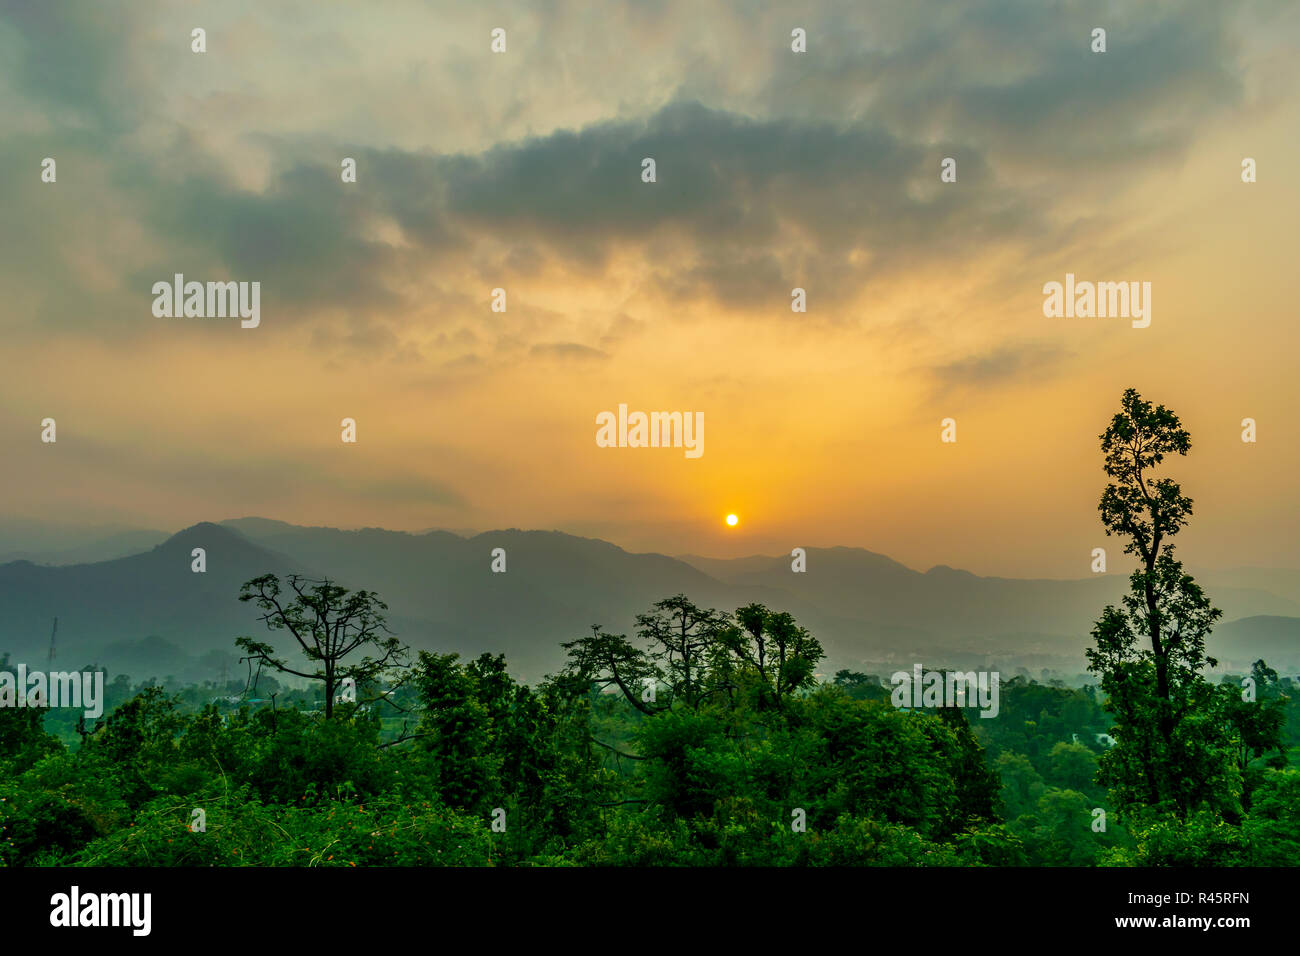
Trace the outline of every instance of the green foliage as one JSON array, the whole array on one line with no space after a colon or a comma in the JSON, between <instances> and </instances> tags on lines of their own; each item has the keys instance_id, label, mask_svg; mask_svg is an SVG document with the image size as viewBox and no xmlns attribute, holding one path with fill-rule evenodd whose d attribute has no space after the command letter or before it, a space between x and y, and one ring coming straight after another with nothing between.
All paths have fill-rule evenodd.
<instances>
[{"instance_id":1,"label":"green foliage","mask_svg":"<svg viewBox=\"0 0 1300 956\"><path fill-rule=\"evenodd\" d=\"M1075 790L1083 790L1092 786L1097 771L1098 759L1090 749L1080 744L1058 741L1049 752L1049 759L1053 778L1067 788Z\"/></svg>"},{"instance_id":2,"label":"green foliage","mask_svg":"<svg viewBox=\"0 0 1300 956\"><path fill-rule=\"evenodd\" d=\"M789 614L753 604L738 609L734 616L696 606L682 594L656 603L649 614L637 615L639 645L622 635L611 635L594 626L591 635L562 645L569 659L558 681L572 697L594 689L616 688L633 707L650 716L680 706L690 709L721 703L784 711L791 699L815 687L814 667L825 656L819 642Z\"/></svg>"},{"instance_id":3,"label":"green foliage","mask_svg":"<svg viewBox=\"0 0 1300 956\"><path fill-rule=\"evenodd\" d=\"M1282 771L1267 771L1254 793L1250 816L1243 824L1242 829L1251 852L1250 866L1294 866L1300 863L1300 771L1286 770Z\"/></svg>"},{"instance_id":4,"label":"green foliage","mask_svg":"<svg viewBox=\"0 0 1300 956\"><path fill-rule=\"evenodd\" d=\"M1165 808L1183 817L1204 806L1234 815L1242 787L1238 768L1233 761L1222 697L1206 681L1201 671L1218 663L1205 652L1205 640L1220 613L1174 557L1171 539L1189 522L1193 504L1174 479L1153 472L1170 454L1187 455L1191 438L1173 412L1145 401L1131 388L1122 397L1122 408L1100 438L1108 481L1098 505L1105 531L1126 538L1124 552L1140 558L1121 608L1107 606L1092 631L1095 646L1086 651L1090 670L1101 675L1101 683L1116 721L1113 735L1119 744L1101 758L1100 777L1122 806Z\"/></svg>"},{"instance_id":5,"label":"green foliage","mask_svg":"<svg viewBox=\"0 0 1300 956\"><path fill-rule=\"evenodd\" d=\"M1102 854L1099 862L1105 865L1135 866L1212 867L1244 865L1248 862L1248 849L1242 830L1226 822L1211 810L1201 809L1184 819L1170 812L1143 810L1127 825L1135 840L1133 847L1112 849Z\"/></svg>"},{"instance_id":6,"label":"green foliage","mask_svg":"<svg viewBox=\"0 0 1300 956\"><path fill-rule=\"evenodd\" d=\"M485 823L477 818L430 804L404 805L386 798L363 804L353 799L325 799L305 808L264 803L247 787L231 793L205 792L180 805L172 798L159 798L142 807L131 827L90 842L74 861L79 865L102 866L479 866L493 863L492 839ZM191 831L191 801L208 809L204 832Z\"/></svg>"},{"instance_id":7,"label":"green foliage","mask_svg":"<svg viewBox=\"0 0 1300 956\"><path fill-rule=\"evenodd\" d=\"M1097 776L1116 752L1125 760L1134 748L1109 750L1096 738L1111 723L1094 688L1074 689L1016 678L1002 684L1000 717L969 721L964 710L908 711L895 708L880 677L842 670L829 685L814 679L822 648L788 615L751 604L731 615L699 610L679 595L642 616L638 643L593 629L592 637L570 644L569 667L533 689L510 677L504 657L422 653L402 684L372 687L375 704L342 704L328 716L315 711L311 692L280 688L280 701L228 703L226 690L112 684L115 707L69 746L45 731L45 710L0 710L0 865L207 866L547 865L658 866L925 866L1292 865L1300 859L1300 773L1269 768L1286 727L1231 706L1241 688L1199 686L1180 726L1209 738L1222 731L1254 757L1249 810L1227 818L1209 802L1182 818L1172 806L1126 805L1103 833L1093 830L1095 808L1111 806ZM1286 713L1285 685L1260 662L1254 676L1268 715ZM643 697L639 677L663 679L663 694ZM686 656L669 640L674 627L696 644ZM1231 791L1232 779L1211 780L1205 786Z\"/></svg>"},{"instance_id":8,"label":"green foliage","mask_svg":"<svg viewBox=\"0 0 1300 956\"><path fill-rule=\"evenodd\" d=\"M384 613L388 606L373 592L362 590L352 592L327 580L309 581L294 573L285 582L292 596L286 595L277 576L269 573L244 583L238 600L253 603L264 612L260 618L270 630L288 632L309 665L316 665L308 672L290 666L272 645L244 636L236 639L236 645L248 654L244 658L280 672L322 683L325 715L332 718L337 701L335 691L346 681L352 681L358 690L383 678L392 669L403 665L407 649L394 636L384 637L388 630Z\"/></svg>"},{"instance_id":9,"label":"green foliage","mask_svg":"<svg viewBox=\"0 0 1300 956\"><path fill-rule=\"evenodd\" d=\"M1251 677L1254 693L1249 695L1242 691L1228 678L1222 686L1227 721L1234 739L1237 764L1247 775L1247 782L1252 783L1255 777L1249 771L1252 761L1265 759L1268 766L1276 769L1286 766L1284 731L1290 698L1283 690L1278 674L1261 659L1253 663Z\"/></svg>"},{"instance_id":10,"label":"green foliage","mask_svg":"<svg viewBox=\"0 0 1300 956\"><path fill-rule=\"evenodd\" d=\"M1077 791L1048 788L1039 796L1033 808L1012 821L1009 828L1029 850L1028 859L1034 866L1086 866L1094 863L1100 850L1108 844L1093 829L1093 802Z\"/></svg>"}]
</instances>

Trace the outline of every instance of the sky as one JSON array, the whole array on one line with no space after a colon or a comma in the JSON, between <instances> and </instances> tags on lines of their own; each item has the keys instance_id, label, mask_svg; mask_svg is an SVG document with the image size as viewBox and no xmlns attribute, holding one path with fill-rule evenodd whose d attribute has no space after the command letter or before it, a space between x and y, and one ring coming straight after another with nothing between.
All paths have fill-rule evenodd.
<instances>
[{"instance_id":1,"label":"sky","mask_svg":"<svg viewBox=\"0 0 1300 956\"><path fill-rule=\"evenodd\" d=\"M1176 411L1192 435L1191 455L1168 465L1197 509L1179 540L1183 559L1205 567L1300 567L1296 362L1300 5L1283 2L690 2L57 3L0 0L0 489L8 522L170 529L247 514L332 527L555 529L609 540L629 550L730 556L839 545L868 548L923 570L939 563L1004 576L1086 577L1095 546L1119 560L1120 542L1104 537L1095 508L1105 482L1098 439L1128 386ZM1151 282L1151 320L1045 317L1043 286L1070 273L1082 280ZM260 282L260 320L154 316L153 284L179 273L189 280ZM598 447L596 415L629 409L704 413L703 450ZM956 160L956 182L940 182L943 159ZM791 311L793 288L806 290L807 312ZM341 441L342 419L356 420L356 443ZM1257 442L1240 440L1246 417L1257 421ZM44 418L56 419L57 441L41 441ZM1257 182L1241 181L1245 157L1256 160ZM791 50L793 29L806 30L806 53ZM356 182L343 182L342 159L356 160ZM1106 29L1106 52L1092 52L1095 27ZM56 159L56 181L42 182L44 158ZM958 440L940 441L948 417Z\"/></svg>"}]
</instances>

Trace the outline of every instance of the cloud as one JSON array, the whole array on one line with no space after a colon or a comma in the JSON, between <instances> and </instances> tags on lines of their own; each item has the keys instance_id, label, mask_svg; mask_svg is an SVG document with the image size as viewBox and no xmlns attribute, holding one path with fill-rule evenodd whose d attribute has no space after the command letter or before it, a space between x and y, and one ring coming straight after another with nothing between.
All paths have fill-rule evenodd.
<instances>
[{"instance_id":1,"label":"cloud","mask_svg":"<svg viewBox=\"0 0 1300 956\"><path fill-rule=\"evenodd\" d=\"M530 354L538 356L552 356L562 358L591 359L609 357L604 351L577 343L565 342L533 345L530 350Z\"/></svg>"},{"instance_id":2,"label":"cloud","mask_svg":"<svg viewBox=\"0 0 1300 956\"><path fill-rule=\"evenodd\" d=\"M1040 378L1057 369L1072 353L1059 345L1031 342L997 347L990 351L965 357L927 369L934 382L937 397L962 388L987 387Z\"/></svg>"},{"instance_id":3,"label":"cloud","mask_svg":"<svg viewBox=\"0 0 1300 956\"><path fill-rule=\"evenodd\" d=\"M128 434L119 433L109 440L82 433L60 432L61 468L54 473L46 472L39 456L14 457L14 479L25 482L41 482L47 494L67 493L75 500L81 496L86 474L95 476L100 493L125 499L166 500L192 495L196 502L234 505L240 501L261 507L282 508L307 501L315 503L337 494L341 500L379 501L412 508L461 509L469 507L467 499L449 482L414 468L397 472L354 467L330 445L324 448L301 444L286 449L288 435L266 443L249 439L236 457L170 434L167 441L158 441L158 433L139 426ZM445 459L438 467L449 471L454 467Z\"/></svg>"},{"instance_id":4,"label":"cloud","mask_svg":"<svg viewBox=\"0 0 1300 956\"><path fill-rule=\"evenodd\" d=\"M839 119L854 125L870 120L893 130L911 129L915 136L937 135L968 144L996 163L1035 168L1054 162L1062 172L1094 174L1099 162L1133 173L1135 162L1159 160L1187 144L1213 113L1232 107L1243 95L1239 11L1212 0L1098 6L1090 0L1063 0L1048 5L1034 0L971 0L965 3L934 5L886 4L869 17L855 16L850 3L817 4L808 11L811 52L801 61L799 82L775 60L754 100L767 114ZM1107 53L1091 52L1091 32L1098 26L1107 29Z\"/></svg>"},{"instance_id":5,"label":"cloud","mask_svg":"<svg viewBox=\"0 0 1300 956\"><path fill-rule=\"evenodd\" d=\"M442 213L469 235L496 235L544 246L550 256L586 264L619 245L667 254L666 271L679 272L684 261L692 273L684 281L668 282L674 295L705 293L738 304L757 302L767 276L788 295L791 280L810 273L820 277L823 296L848 293L872 271L884 271L923 247L943 253L1013 235L1036 221L1037 212L993 180L982 158L963 148L910 143L878 127L845 127L787 119L759 120L710 108L698 102L673 102L644 121L602 123L580 130L495 147L478 157L460 157L440 163L450 199ZM937 180L939 158L953 151L963 156L969 190L928 189ZM647 156L657 161L657 183L641 182L641 160ZM849 254L863 247L876 251L869 267L854 266Z\"/></svg>"},{"instance_id":6,"label":"cloud","mask_svg":"<svg viewBox=\"0 0 1300 956\"><path fill-rule=\"evenodd\" d=\"M132 10L121 9L123 5L84 4L72 9L53 4L28 3L23 0L0 0L0 48L13 51L3 78L12 88L16 99L47 115L52 124L95 129L103 133L118 133L136 123L139 111L130 94L131 79L136 76L131 62L132 38L149 0L131 4Z\"/></svg>"},{"instance_id":7,"label":"cloud","mask_svg":"<svg viewBox=\"0 0 1300 956\"><path fill-rule=\"evenodd\" d=\"M1110 52L1088 52L1094 4L1011 1L939 6L815 3L805 11L811 52L790 54L786 16L759 5L747 19L717 11L700 22L700 37L728 36L756 56L729 69L725 52L676 36L681 4L626 4L611 25L667 44L665 56L691 58L667 103L523 137L504 136L481 151L373 145L323 124L306 136L268 131L266 113L288 65L242 59L237 83L216 78L168 32L164 49L148 10L57 15L36 4L4 3L8 97L55 122L55 131L28 132L2 152L19 169L57 146L63 171L58 190L80 190L76 203L56 200L32 175L0 183L0 201L31 229L0 276L21 285L22 311L3 320L121 341L158 332L147 311L151 282L173 274L260 280L271 327L311 326L315 346L371 354L417 354L423 337L459 324L477 304L483 277L603 279L618 261L639 263L641 290L666 302L781 314L791 288L802 285L829 308L850 301L871 283L906 274L919 265L976 256L1002 246L1040 250L1081 227L1067 203L1089 193L1096 170L1121 169L1132 179L1135 161L1161 161L1187 144L1208 116L1237 102L1241 88L1231 13L1223 3L1153 4L1108 14ZM537 56L539 73L512 111L573 82L546 43L584 43L580 5L560 5L514 55ZM378 111L410 78L383 60L368 60L375 71L363 89L330 89L348 108ZM236 6L221 35L238 49L263 50L274 15ZM496 90L495 60L456 49L421 70L472 69ZM189 83L206 76L203 101L169 97L162 72L180 62ZM205 128L200 104L237 94L250 113L222 112L224 129ZM616 71L603 95L631 97L639 78ZM360 182L342 185L337 161L346 154L359 160ZM341 43L348 15L338 12L318 42ZM1085 225L1096 236L1124 210L1102 208ZM939 185L939 160L958 160L959 184ZM593 327L565 337L596 350L604 330ZM67 237L92 232L103 241L72 252ZM658 182L641 182L641 160L656 159ZM311 43L287 53L300 73ZM267 160L264 177L244 168L256 156ZM521 347L547 345L539 329ZM426 15L409 4L395 18Z\"/></svg>"}]
</instances>

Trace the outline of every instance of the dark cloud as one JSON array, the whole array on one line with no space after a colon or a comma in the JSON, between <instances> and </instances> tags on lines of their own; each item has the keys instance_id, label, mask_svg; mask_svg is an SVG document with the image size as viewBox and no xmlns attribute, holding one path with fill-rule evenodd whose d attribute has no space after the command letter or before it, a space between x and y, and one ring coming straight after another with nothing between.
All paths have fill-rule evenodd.
<instances>
[{"instance_id":1,"label":"dark cloud","mask_svg":"<svg viewBox=\"0 0 1300 956\"><path fill-rule=\"evenodd\" d=\"M451 185L446 215L472 231L547 240L556 255L582 249L583 241L642 243L666 232L693 246L702 261L719 248L735 257L792 241L820 254L840 255L859 245L870 245L886 258L898 247L930 242L946 245L945 235L959 232L963 223L979 222L984 241L1034 219L1034 212L1018 203L1013 192L997 187L981 157L957 146L911 144L880 128L846 127L792 120L758 120L709 108L698 102L674 102L643 122L602 124L495 148L475 159L459 158L442 166ZM958 190L928 189L928 196L908 187L937 183L940 158L954 153L961 157L964 179L973 188ZM643 157L656 159L657 183L642 183L640 175Z\"/></svg>"},{"instance_id":2,"label":"dark cloud","mask_svg":"<svg viewBox=\"0 0 1300 956\"><path fill-rule=\"evenodd\" d=\"M1208 114L1236 102L1241 89L1225 3L1147 4L1102 16L1091 3L980 2L948 5L887 5L866 15L857 3L816 3L806 11L811 52L796 58L785 43L763 40L768 74L747 115L732 98L685 79L681 97L647 115L498 144L479 154L447 154L253 137L275 163L269 183L255 191L239 185L179 126L171 150L118 135L150 110L150 94L125 56L143 16L87 5L72 16L50 4L0 4L19 55L5 74L22 94L59 116L94 118L75 139L63 128L60 190L73 187L73 168L112 185L113 195L84 195L79 205L54 206L31 172L21 184L0 185L0 200L32 229L5 272L39 283L26 314L47 323L52 313L118 337L157 328L147 320L150 284L177 271L199 279L261 280L264 312L281 325L311 322L319 345L374 351L403 349L402 315L429 305L433 320L466 306L466 276L498 281L537 275L550 264L599 276L616 250L641 255L658 291L670 300L709 299L731 307L782 312L792 286L804 286L820 305L834 306L880 277L1010 244L1043 252L1081 226L1053 219L1058 203L1076 193L1021 180L1013 171L1033 162L1085 191L1092 171L1165 156L1185 146ZM145 229L150 242L122 254L120 290L88 289L58 236L126 215ZM51 149L49 137L6 145L3 157L23 167ZM1110 53L1089 53L1088 31L1105 20ZM359 183L342 185L337 160L346 155L358 159ZM938 184L939 162L948 155L958 160L959 184ZM639 6L640 20L675 16L675 7ZM657 160L657 183L641 182L642 158ZM765 38L780 16L758 7Z\"/></svg>"},{"instance_id":3,"label":"dark cloud","mask_svg":"<svg viewBox=\"0 0 1300 956\"><path fill-rule=\"evenodd\" d=\"M147 219L160 233L179 240L199 259L195 270L217 268L233 277L259 278L263 283L264 309L279 303L299 308L332 307L365 311L382 311L400 305L403 300L388 287L399 268L399 256L385 243L364 239L371 215L367 202L342 186L338 171L316 166L295 166L279 175L263 193L241 191L215 180L190 180L154 188L147 200Z\"/></svg>"},{"instance_id":4,"label":"dark cloud","mask_svg":"<svg viewBox=\"0 0 1300 956\"><path fill-rule=\"evenodd\" d=\"M132 272L128 288L142 290L177 271L201 279L256 279L262 282L264 311L288 320L320 322L323 312L337 312L355 326L335 340L384 341L391 334L356 327L415 304L397 291L421 268L430 276L446 265L454 276L469 267L483 244L523 250L532 272L540 256L582 268L597 267L616 244L666 249L670 261L649 263L653 272L665 268L664 291L675 298L707 295L739 307L788 295L790 286L815 279L823 302L851 289L867 275L928 249L940 254L965 233L971 243L1009 234L1034 215L998 188L940 192L922 200L906 193L909 179L936 173L938 156L877 130L843 130L784 121L765 123L708 109L697 103L676 103L642 123L605 124L493 149L478 157L379 153L357 157L366 188L343 187L333 166L293 163L257 193L238 188L209 171L176 177L119 176L141 220L159 240L162 250ZM396 222L404 241L402 249L371 237L380 223ZM657 158L659 182L647 185L639 178L643 154ZM852 265L847 256L860 247L875 249L869 265ZM977 182L984 178L983 165L972 156L965 175Z\"/></svg>"},{"instance_id":5,"label":"dark cloud","mask_svg":"<svg viewBox=\"0 0 1300 956\"><path fill-rule=\"evenodd\" d=\"M6 77L23 96L46 112L54 122L98 129L105 132L120 132L131 127L138 113L130 90L132 37L145 3L133 4L135 11L123 10L121 4L84 3L75 5L32 2L25 0L0 0L0 30L12 31L14 59L4 70Z\"/></svg>"},{"instance_id":6,"label":"dark cloud","mask_svg":"<svg viewBox=\"0 0 1300 956\"><path fill-rule=\"evenodd\" d=\"M1003 385L1011 382L1038 379L1058 369L1071 353L1057 345L1033 342L1001 346L991 351L963 358L927 369L934 382L936 395L943 395L959 389Z\"/></svg>"},{"instance_id":7,"label":"dark cloud","mask_svg":"<svg viewBox=\"0 0 1300 956\"><path fill-rule=\"evenodd\" d=\"M864 18L852 3L832 3L810 7L807 17L816 52L798 60L798 77L789 56L774 56L769 81L757 100L765 114L842 119L851 123L874 122L901 133L909 129L915 137L939 136L965 143L994 162L1049 171L1052 163L1063 177L1087 180L1113 167L1132 177L1140 163L1165 160L1187 146L1208 117L1239 102L1243 87L1233 5L1210 0L1153 0L1148 3L1100 6L1091 0L972 0L958 4L886 4ZM1090 46L1093 27L1107 29L1107 53L1094 55Z\"/></svg>"}]
</instances>

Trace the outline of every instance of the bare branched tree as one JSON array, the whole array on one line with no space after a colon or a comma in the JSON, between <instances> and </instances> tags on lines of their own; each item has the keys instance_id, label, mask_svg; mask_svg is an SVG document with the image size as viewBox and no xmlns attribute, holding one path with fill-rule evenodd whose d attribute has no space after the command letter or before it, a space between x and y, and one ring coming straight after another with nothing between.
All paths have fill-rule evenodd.
<instances>
[{"instance_id":1,"label":"bare branched tree","mask_svg":"<svg viewBox=\"0 0 1300 956\"><path fill-rule=\"evenodd\" d=\"M243 584L239 600L252 601L265 612L259 618L272 630L286 630L294 637L308 662L319 665L311 672L291 668L285 660L276 656L274 646L245 636L237 638L236 645L248 653L246 659L289 674L324 683L326 719L333 717L336 691L349 678L359 687L376 681L390 669L406 666L407 648L389 631L384 614L388 607L373 591L351 591L325 580L306 579L294 573L284 582L293 596L286 595L276 574L266 574ZM359 650L364 650L362 659L346 664L345 658Z\"/></svg>"}]
</instances>

